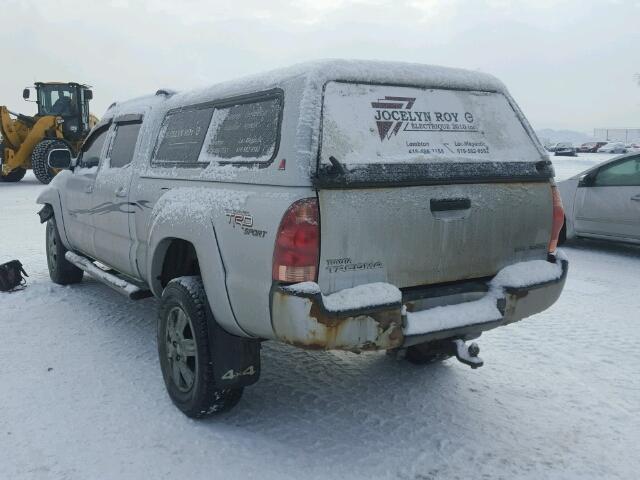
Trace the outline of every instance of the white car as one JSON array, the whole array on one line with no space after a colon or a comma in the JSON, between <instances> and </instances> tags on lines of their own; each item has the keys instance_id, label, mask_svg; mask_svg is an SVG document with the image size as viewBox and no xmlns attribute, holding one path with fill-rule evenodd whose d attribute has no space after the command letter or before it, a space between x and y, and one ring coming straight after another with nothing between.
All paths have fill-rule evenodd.
<instances>
[{"instance_id":1,"label":"white car","mask_svg":"<svg viewBox=\"0 0 640 480\"><path fill-rule=\"evenodd\" d=\"M634 243L640 243L640 154L635 153L617 157L592 168L558 184L564 206L565 216L565 224L561 233L561 241L566 238L587 237Z\"/></svg>"},{"instance_id":2,"label":"white car","mask_svg":"<svg viewBox=\"0 0 640 480\"><path fill-rule=\"evenodd\" d=\"M634 152L640 152L640 143L631 143L626 145L626 148L629 153Z\"/></svg>"},{"instance_id":3,"label":"white car","mask_svg":"<svg viewBox=\"0 0 640 480\"><path fill-rule=\"evenodd\" d=\"M605 145L598 149L598 153L608 153L619 154L628 153L624 143L620 142L612 142Z\"/></svg>"}]
</instances>

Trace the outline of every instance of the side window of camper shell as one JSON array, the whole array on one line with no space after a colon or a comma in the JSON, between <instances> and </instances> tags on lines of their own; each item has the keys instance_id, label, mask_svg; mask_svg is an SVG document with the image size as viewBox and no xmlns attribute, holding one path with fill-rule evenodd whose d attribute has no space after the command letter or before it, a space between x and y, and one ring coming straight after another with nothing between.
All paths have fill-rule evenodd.
<instances>
[{"instance_id":1,"label":"side window of camper shell","mask_svg":"<svg viewBox=\"0 0 640 480\"><path fill-rule=\"evenodd\" d=\"M280 92L272 92L258 97L239 99L216 105L206 138L200 160L207 163L212 162L242 166L256 164L262 167L270 164L277 153L279 144L283 105L283 99Z\"/></svg>"},{"instance_id":2,"label":"side window of camper shell","mask_svg":"<svg viewBox=\"0 0 640 480\"><path fill-rule=\"evenodd\" d=\"M202 106L188 107L169 111L166 115L161 126L153 158L152 164L164 166L199 166L198 158L211 120L214 108L212 104Z\"/></svg>"},{"instance_id":3,"label":"side window of camper shell","mask_svg":"<svg viewBox=\"0 0 640 480\"><path fill-rule=\"evenodd\" d=\"M169 111L164 118L156 144L152 165L161 166L179 166L190 167L205 166L213 162L223 165L228 164L242 166L256 165L261 166L269 165L277 153L279 144L283 105L283 95L281 89L257 94L238 97Z\"/></svg>"}]
</instances>

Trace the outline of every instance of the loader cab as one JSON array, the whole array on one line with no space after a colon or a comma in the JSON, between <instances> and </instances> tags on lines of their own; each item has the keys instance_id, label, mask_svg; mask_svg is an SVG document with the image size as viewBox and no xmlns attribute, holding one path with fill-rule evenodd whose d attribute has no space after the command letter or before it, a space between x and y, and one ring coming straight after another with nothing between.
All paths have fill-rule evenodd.
<instances>
[{"instance_id":1,"label":"loader cab","mask_svg":"<svg viewBox=\"0 0 640 480\"><path fill-rule=\"evenodd\" d=\"M64 121L62 127L65 138L71 141L78 141L85 137L91 128L90 121L89 102L92 98L92 91L89 86L76 83L47 83L37 82L35 86L37 94L38 116L44 116L53 115L62 117Z\"/></svg>"}]
</instances>

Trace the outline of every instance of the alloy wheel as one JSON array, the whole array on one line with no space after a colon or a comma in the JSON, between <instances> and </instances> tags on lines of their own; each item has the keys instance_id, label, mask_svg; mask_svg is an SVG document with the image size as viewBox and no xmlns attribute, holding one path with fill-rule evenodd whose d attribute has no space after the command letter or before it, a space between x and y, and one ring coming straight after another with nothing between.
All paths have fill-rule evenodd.
<instances>
[{"instance_id":1,"label":"alloy wheel","mask_svg":"<svg viewBox=\"0 0 640 480\"><path fill-rule=\"evenodd\" d=\"M173 382L178 389L183 392L187 392L191 390L195 382L197 371L197 349L193 333L193 328L190 320L188 316L180 306L175 306L169 311L165 329L165 345L170 374Z\"/></svg>"}]
</instances>

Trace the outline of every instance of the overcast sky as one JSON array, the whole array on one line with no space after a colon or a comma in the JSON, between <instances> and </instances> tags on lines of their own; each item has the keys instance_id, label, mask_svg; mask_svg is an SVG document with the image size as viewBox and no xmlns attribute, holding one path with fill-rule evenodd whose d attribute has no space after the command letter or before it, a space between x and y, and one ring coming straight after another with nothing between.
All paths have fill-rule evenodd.
<instances>
[{"instance_id":1,"label":"overcast sky","mask_svg":"<svg viewBox=\"0 0 640 480\"><path fill-rule=\"evenodd\" d=\"M164 87L182 90L322 57L397 60L459 67L492 73L504 81L535 128L569 128L590 133L594 127L640 127L640 89L633 75L640 71L640 0L539 0L515 2L503 0L419 0L409 1L285 0L218 1L208 0L72 1L0 0L0 103L29 114L34 107L21 99L22 88L36 81L79 81L94 86L93 111L100 116L111 102L131 98Z\"/></svg>"}]
</instances>

